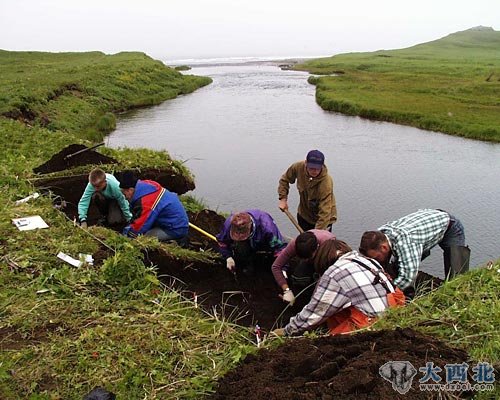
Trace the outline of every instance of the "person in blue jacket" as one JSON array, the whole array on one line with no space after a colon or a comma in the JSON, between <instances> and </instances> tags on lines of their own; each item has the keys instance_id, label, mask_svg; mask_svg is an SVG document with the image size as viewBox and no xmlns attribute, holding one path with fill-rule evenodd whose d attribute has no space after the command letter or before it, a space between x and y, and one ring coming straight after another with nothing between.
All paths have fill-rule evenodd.
<instances>
[{"instance_id":1,"label":"person in blue jacket","mask_svg":"<svg viewBox=\"0 0 500 400\"><path fill-rule=\"evenodd\" d=\"M255 272L257 252L269 253L274 259L285 248L287 244L284 240L273 218L266 212L256 209L252 209L236 213L227 218L225 222L222 230L216 237L218 241L220 252L225 259L227 268L232 272L240 270L246 275L253 275Z\"/></svg>"},{"instance_id":2,"label":"person in blue jacket","mask_svg":"<svg viewBox=\"0 0 500 400\"><path fill-rule=\"evenodd\" d=\"M88 178L89 182L86 187L78 204L78 212L80 225L85 228L87 227L87 221L88 211L91 203L95 204L101 213L105 218L108 225L112 225L128 223L132 217L127 200L122 193L119 186L119 181L113 175L105 173L101 168L95 168L89 174Z\"/></svg>"},{"instance_id":3,"label":"person in blue jacket","mask_svg":"<svg viewBox=\"0 0 500 400\"><path fill-rule=\"evenodd\" d=\"M187 237L189 225L188 217L184 208L176 194L169 191L156 182L151 180L138 180L131 171L126 171L120 178L120 187L123 194L129 202L131 210L133 215L131 223L122 231L125 236L135 237L139 235L155 236L161 241L175 240L181 242Z\"/></svg>"}]
</instances>

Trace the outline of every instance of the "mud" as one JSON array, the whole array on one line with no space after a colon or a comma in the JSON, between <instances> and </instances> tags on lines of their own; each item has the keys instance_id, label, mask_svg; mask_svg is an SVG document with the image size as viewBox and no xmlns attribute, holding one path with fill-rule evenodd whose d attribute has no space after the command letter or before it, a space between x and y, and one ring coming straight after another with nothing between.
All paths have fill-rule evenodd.
<instances>
[{"instance_id":1,"label":"mud","mask_svg":"<svg viewBox=\"0 0 500 400\"><path fill-rule=\"evenodd\" d=\"M442 342L409 329L398 329L394 331L365 332L361 334L319 338L314 340L303 338L287 340L284 344L272 350L261 350L255 355L250 355L236 368L225 375L219 382L215 393L209 399L305 399L341 399L345 400L386 399L422 399L443 398L443 394L420 391L419 380L425 375L417 369L425 367L428 360L443 369L440 375L445 380L444 364L449 364L466 362L469 358L465 351L450 348ZM416 370L410 390L403 395L393 389L391 383L380 376L379 368L389 361L410 361ZM470 398L472 393L448 392L459 398Z\"/></svg>"},{"instance_id":2,"label":"mud","mask_svg":"<svg viewBox=\"0 0 500 400\"><path fill-rule=\"evenodd\" d=\"M59 152L52 156L50 160L32 170L36 173L44 174L73 168L77 166L88 165L116 164L117 160L92 150L88 150L73 156L71 155L81 150L87 149L86 146L78 144L73 144L68 146Z\"/></svg>"}]
</instances>

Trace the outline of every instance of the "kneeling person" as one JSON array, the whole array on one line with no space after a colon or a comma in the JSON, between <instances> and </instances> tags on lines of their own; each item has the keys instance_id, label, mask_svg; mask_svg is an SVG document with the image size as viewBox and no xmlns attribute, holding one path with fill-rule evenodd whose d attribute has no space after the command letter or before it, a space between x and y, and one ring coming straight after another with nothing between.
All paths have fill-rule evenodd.
<instances>
[{"instance_id":1,"label":"kneeling person","mask_svg":"<svg viewBox=\"0 0 500 400\"><path fill-rule=\"evenodd\" d=\"M334 335L346 333L369 326L376 321L377 317L389 307L404 305L404 295L391 281L377 261L364 257L356 251L352 251L344 242L329 240L321 245L315 257L315 266L319 274L324 270L311 300L300 313L290 319L283 331L275 332L287 336L298 335L327 321L330 334Z\"/></svg>"},{"instance_id":2,"label":"kneeling person","mask_svg":"<svg viewBox=\"0 0 500 400\"><path fill-rule=\"evenodd\" d=\"M157 182L150 180L139 180L131 173L125 172L120 180L120 187L124 195L129 201L133 216L132 223L124 229L123 234L127 236L135 237L139 235L155 236L160 241L164 241L175 240L180 242L187 237L189 225L188 217L184 208L177 195L164 188Z\"/></svg>"},{"instance_id":3,"label":"kneeling person","mask_svg":"<svg viewBox=\"0 0 500 400\"><path fill-rule=\"evenodd\" d=\"M105 173L101 168L95 168L90 173L88 179L89 181L78 204L78 208L79 220L82 227L87 227L87 221L88 211L91 203L95 204L101 213L106 219L108 225L126 224L131 220L132 215L129 209L129 204L120 190L119 181L113 175Z\"/></svg>"},{"instance_id":4,"label":"kneeling person","mask_svg":"<svg viewBox=\"0 0 500 400\"><path fill-rule=\"evenodd\" d=\"M264 252L269 253L272 257L276 257L286 245L280 232L273 218L266 212L256 209L253 209L237 213L226 219L222 231L216 236L219 243L219 249L222 255L226 260L227 267L230 271L235 272L237 268L247 275L252 275L255 271L255 266L257 252Z\"/></svg>"}]
</instances>

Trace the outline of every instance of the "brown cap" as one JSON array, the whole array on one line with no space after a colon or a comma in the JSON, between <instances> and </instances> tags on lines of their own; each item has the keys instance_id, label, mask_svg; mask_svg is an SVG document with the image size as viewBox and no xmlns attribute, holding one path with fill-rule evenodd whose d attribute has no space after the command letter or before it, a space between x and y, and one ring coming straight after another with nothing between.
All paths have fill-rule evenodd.
<instances>
[{"instance_id":1,"label":"brown cap","mask_svg":"<svg viewBox=\"0 0 500 400\"><path fill-rule=\"evenodd\" d=\"M247 239L251 235L252 229L252 224L253 226L251 215L245 212L241 212L233 215L231 220L230 235L231 239L235 241L243 241Z\"/></svg>"}]
</instances>

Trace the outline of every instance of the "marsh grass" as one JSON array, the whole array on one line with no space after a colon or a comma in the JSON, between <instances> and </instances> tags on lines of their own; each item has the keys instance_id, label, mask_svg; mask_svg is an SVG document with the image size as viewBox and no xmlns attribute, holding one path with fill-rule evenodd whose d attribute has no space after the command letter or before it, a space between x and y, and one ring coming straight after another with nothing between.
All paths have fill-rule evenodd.
<instances>
[{"instance_id":1,"label":"marsh grass","mask_svg":"<svg viewBox=\"0 0 500 400\"><path fill-rule=\"evenodd\" d=\"M453 34L438 40L399 50L382 50L370 53L350 53L310 61L295 67L315 74L336 76L313 76L308 81L316 86L316 100L323 109L378 120L383 120L480 140L500 142L500 32L492 30L469 30Z\"/></svg>"}]
</instances>

